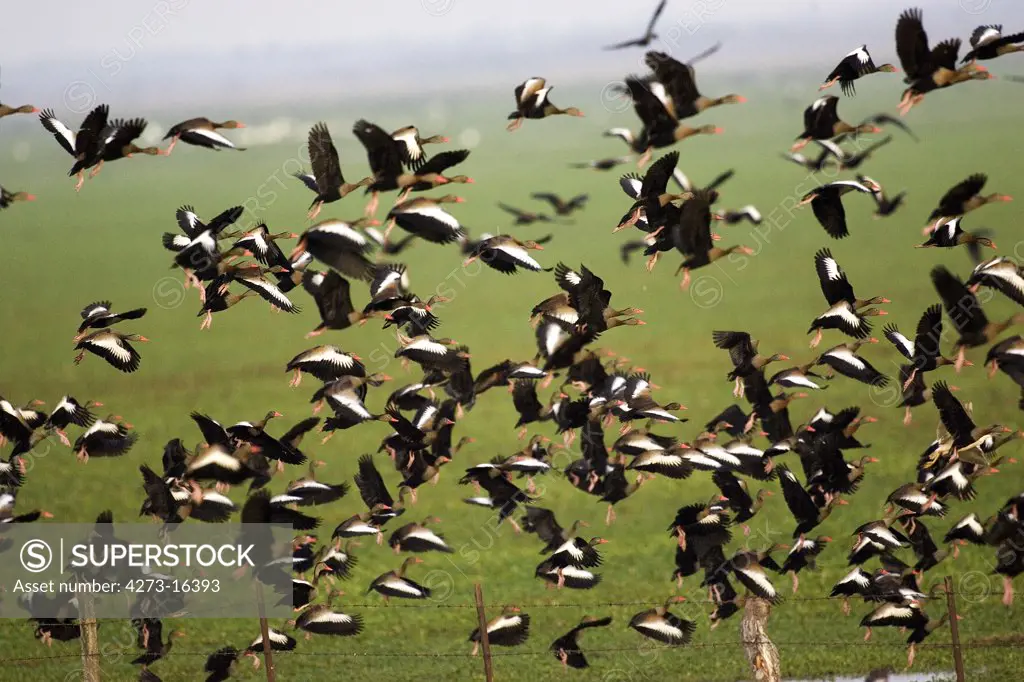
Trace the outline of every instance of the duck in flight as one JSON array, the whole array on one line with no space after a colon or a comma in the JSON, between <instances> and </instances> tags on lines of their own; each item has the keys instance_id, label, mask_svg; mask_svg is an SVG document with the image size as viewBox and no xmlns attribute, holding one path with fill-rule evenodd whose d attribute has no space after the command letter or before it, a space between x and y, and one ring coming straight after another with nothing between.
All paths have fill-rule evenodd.
<instances>
[{"instance_id":1,"label":"duck in flight","mask_svg":"<svg viewBox=\"0 0 1024 682\"><path fill-rule=\"evenodd\" d=\"M646 28L644 35L639 38L607 46L603 49L610 50L622 49L629 47L646 47L659 36L653 31L655 25L666 6L668 0L661 0L658 5Z\"/></svg>"}]
</instances>

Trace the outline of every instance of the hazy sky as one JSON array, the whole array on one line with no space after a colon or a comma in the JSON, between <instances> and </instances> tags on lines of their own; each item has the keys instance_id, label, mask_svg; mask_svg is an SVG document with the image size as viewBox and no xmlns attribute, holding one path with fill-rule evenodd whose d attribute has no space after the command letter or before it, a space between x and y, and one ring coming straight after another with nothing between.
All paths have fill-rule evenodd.
<instances>
[{"instance_id":1,"label":"hazy sky","mask_svg":"<svg viewBox=\"0 0 1024 682\"><path fill-rule=\"evenodd\" d=\"M524 78L540 71L546 76L600 74L618 77L639 69L643 51L603 52L599 46L639 35L658 0L382 0L372 3L335 0L103 0L102 6L69 0L53 3L19 0L5 4L1 99L12 102L63 98L69 109L90 90L111 102L163 93L176 100L221 94L250 100L328 91L334 95L367 89L449 87L466 78L474 86L500 67L503 87L509 70ZM741 70L792 64L824 69L858 44L867 42L878 63L894 60L893 28L903 4L892 0L670 0L657 29L663 39L656 46L684 60L720 40L724 49L701 68ZM1024 4L1018 0L918 0L933 40L956 35L966 40L975 25L1002 22L1011 30L1024 30Z\"/></svg>"},{"instance_id":2,"label":"hazy sky","mask_svg":"<svg viewBox=\"0 0 1024 682\"><path fill-rule=\"evenodd\" d=\"M595 44L640 32L657 0L382 0L371 4L331 0L248 0L243 2L222 0L103 0L103 12L91 4L61 0L60 21L53 21L54 3L18 1L5 6L4 60L14 63L45 58L100 58L113 49L165 52L218 52L246 46L259 49L331 46L342 52L356 45L374 45L377 49L412 53L423 47L465 40L478 45L494 44L527 46L568 36L592 36ZM763 22L787 22L808 30L847 37L844 43L891 38L895 19L903 5L893 0L859 0L855 3L823 0L670 0L659 27L666 36L686 37L717 24L757 25ZM1018 0L917 0L925 11L926 26L938 29L960 28L965 36L976 23L1005 23L1024 18L1024 8ZM867 36L849 36L843 25L857 15L871 20L878 30Z\"/></svg>"}]
</instances>

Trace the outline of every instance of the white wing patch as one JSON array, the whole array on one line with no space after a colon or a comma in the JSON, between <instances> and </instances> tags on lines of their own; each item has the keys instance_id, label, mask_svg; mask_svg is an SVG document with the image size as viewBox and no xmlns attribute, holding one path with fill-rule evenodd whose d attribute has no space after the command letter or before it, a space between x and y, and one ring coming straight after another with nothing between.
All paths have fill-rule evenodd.
<instances>
[{"instance_id":1,"label":"white wing patch","mask_svg":"<svg viewBox=\"0 0 1024 682\"><path fill-rule=\"evenodd\" d=\"M503 244L493 248L497 251L502 252L516 262L516 264L533 271L538 271L542 270L542 266L528 254L527 250L515 244Z\"/></svg>"},{"instance_id":2,"label":"white wing patch","mask_svg":"<svg viewBox=\"0 0 1024 682\"><path fill-rule=\"evenodd\" d=\"M207 128L195 128L188 131L187 132L201 136L218 145L233 148L236 147L232 142L215 131Z\"/></svg>"}]
</instances>

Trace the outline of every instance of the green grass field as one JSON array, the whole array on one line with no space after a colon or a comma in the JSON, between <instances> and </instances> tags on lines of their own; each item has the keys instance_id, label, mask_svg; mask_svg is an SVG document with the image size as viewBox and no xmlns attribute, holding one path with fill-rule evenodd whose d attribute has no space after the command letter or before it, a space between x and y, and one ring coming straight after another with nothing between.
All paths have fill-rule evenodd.
<instances>
[{"instance_id":1,"label":"green grass field","mask_svg":"<svg viewBox=\"0 0 1024 682\"><path fill-rule=\"evenodd\" d=\"M808 361L806 326L824 307L811 260L816 249L829 245L861 296L886 295L891 320L909 334L923 309L937 300L926 273L939 262L965 277L971 266L965 251L914 250L925 217L944 190L973 172L989 173L989 190L1024 195L1024 183L1011 158L1024 93L998 81L932 95L907 119L922 140L918 145L900 132L863 169L892 192L909 189L905 207L886 221L873 221L870 198L852 195L846 202L852 236L832 242L807 210L791 208L818 180L777 157L800 129L800 113L815 91L784 103L766 88L746 92L750 102L705 114L698 120L724 126L725 135L680 144L681 166L698 184L731 167L738 173L722 190L721 207L758 206L766 220L760 227L722 227L723 244L744 243L757 252L697 272L689 294L671 277L679 257L669 253L649 275L638 258L628 268L619 261L617 246L635 233L610 233L629 203L616 185L618 174L568 170L568 162L621 154L620 143L597 136L605 124L637 125L632 111L616 114L604 110L599 87L558 90L559 105L579 104L588 118L529 122L515 135L503 131L509 96L477 104L429 126L421 104L395 113L386 102L326 114L349 177L361 177L366 159L348 129L357 114L390 126L415 120L426 134L479 130L479 144L464 167L477 183L455 188L468 201L452 211L472 232L507 230L530 238L552 232L555 240L537 255L544 265L584 263L604 278L618 306L641 306L647 326L612 330L596 343L651 371L661 400L685 403L690 423L657 431L692 439L710 416L731 403L728 356L710 344L713 329L747 329L768 349ZM35 397L52 402L65 393L99 401L134 424L141 440L125 458L79 463L59 444L38 451L17 507L47 509L61 522L87 522L108 507L118 521L135 521L142 495L138 464L158 465L162 446L169 438L200 439L187 414L198 409L228 424L279 409L288 425L308 415L314 379L290 390L284 364L315 342L336 343L396 379L370 395L370 408L378 411L390 389L418 378L394 361L395 337L373 325L303 340L319 320L312 299L296 290L300 315L275 314L259 299L214 316L212 330L200 332L196 292L183 290L159 235L174 228L174 208L190 202L203 217L242 202L273 230L304 230L308 191L286 175L297 169L301 141L220 154L180 145L170 159L142 157L110 164L76 196L65 174L69 160L40 128L18 122L0 135L0 158L11 159L15 146L30 141L30 161L4 164L3 184L38 194L36 203L16 205L0 215L0 330L0 394L20 405ZM404 518L438 515L454 556L429 555L410 575L436 589L435 608L383 608L379 596L362 594L373 577L401 563L386 547L364 546L341 605L366 619L359 638L318 638L276 658L279 679L482 679L481 659L468 657L473 583L482 581L489 604L526 603L533 622L529 642L494 661L497 680L562 680L565 674L546 647L585 614L615 616L613 626L587 634L583 649L619 649L591 655L592 669L572 676L592 680L734 680L751 678L738 641L738 617L710 632L698 577L683 585L691 601L675 610L699 622L693 646L670 650L652 648L625 624L642 607L601 603L660 602L673 593L673 540L664 532L677 507L711 495L710 477L653 481L618 506L615 525L603 527L605 507L553 475L541 480L544 501L566 526L578 517L607 539L602 584L592 591L549 591L533 576L539 541L493 525L489 512L460 503L467 490L455 484L463 468L518 449L510 396L498 389L484 395L455 431L475 438ZM423 243L402 254L418 295L448 294L439 332L471 347L474 372L506 358L528 360L535 352L528 310L557 289L549 273L511 276L462 266L457 250ZM912 477L916 458L934 436L936 410L924 405L905 429L893 392L878 392L843 377L790 409L795 424L824 404L834 410L854 404L881 420L857 434L882 462L869 468L860 492L818 529L835 538L816 573L802 573L800 597L824 597L845 569L850 529L881 516L885 495ZM861 645L860 603L847 618L833 601L789 599L776 609L769 624L788 678L818 678L904 664L903 635L879 629L869 646ZM1017 633L1021 602L1008 610L1000 604L993 549L971 548L929 572L926 585L951 574L963 591L961 633L968 643ZM123 327L150 336L139 372L124 376L92 355L76 368L72 340L82 306L107 297L119 308L149 306L146 318ZM27 623L0 622L0 658L32 659L0 666L0 680L76 680L78 642L40 646ZM257 633L256 621L174 621L188 633L153 670L165 680L199 680L206 654L227 643L243 648ZM980 420L1017 426L1017 390L1004 375L989 382L976 366L954 379L949 368L931 375L958 384ZM337 436L325 446L308 437L303 451L329 464L317 474L324 482L351 481L359 454L375 451L387 427L370 423ZM530 192L547 189L564 194L588 192L592 201L571 224L511 229L496 200L531 209ZM971 509L984 518L1020 489L1020 468L1008 464L1000 475L981 480L978 500L954 506L948 518L927 524L936 538ZM133 644L125 623L105 622L100 629L105 680L135 680ZM965 658L973 679L1017 680L1024 657L1018 648L970 648ZM992 228L1001 255L1016 254L1016 203L983 208L964 224ZM751 547L787 542L794 522L777 494L754 520ZM897 85L876 83L839 107L847 121L895 104ZM918 671L952 669L948 630L940 630L917 655ZM363 506L355 493L322 510L322 537ZM898 355L885 343L864 349L874 366L895 376ZM327 207L321 217L355 218L362 213L362 200L354 196ZM1006 300L994 299L985 309L995 319L1013 312ZM377 462L392 487L400 480L381 454ZM259 679L246 665L238 666L238 679ZM366 303L365 289L353 287L356 307ZM820 350L844 340L829 331ZM788 595L788 576L774 581ZM289 476L270 483L276 493ZM983 349L968 356L980 365Z\"/></svg>"}]
</instances>

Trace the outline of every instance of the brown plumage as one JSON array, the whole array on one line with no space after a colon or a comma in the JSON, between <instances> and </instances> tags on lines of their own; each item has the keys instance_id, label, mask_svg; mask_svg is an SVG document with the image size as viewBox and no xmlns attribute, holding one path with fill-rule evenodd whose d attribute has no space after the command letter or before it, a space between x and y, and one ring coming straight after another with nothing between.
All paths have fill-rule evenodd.
<instances>
[{"instance_id":1,"label":"brown plumage","mask_svg":"<svg viewBox=\"0 0 1024 682\"><path fill-rule=\"evenodd\" d=\"M339 330L348 328L356 324L364 324L373 314L355 310L351 300L350 283L333 269L325 273L307 271L303 276L303 287L314 299L322 321L306 338L311 338L320 334L329 329Z\"/></svg>"},{"instance_id":2,"label":"brown plumage","mask_svg":"<svg viewBox=\"0 0 1024 682\"><path fill-rule=\"evenodd\" d=\"M818 99L804 110L804 131L798 137L790 151L795 152L807 145L812 139L821 140L827 140L846 133L879 133L881 129L870 123L864 123L854 126L840 119L837 112L838 96L826 96Z\"/></svg>"},{"instance_id":3,"label":"brown plumage","mask_svg":"<svg viewBox=\"0 0 1024 682\"><path fill-rule=\"evenodd\" d=\"M22 114L38 113L39 109L32 105L23 105L15 107L3 104L0 104L0 119L9 115Z\"/></svg>"},{"instance_id":4,"label":"brown plumage","mask_svg":"<svg viewBox=\"0 0 1024 682\"><path fill-rule=\"evenodd\" d=\"M957 69L956 63L961 41L957 39L948 39L931 48L922 21L922 10L914 8L904 11L899 17L895 32L897 53L902 67L906 74L905 82L910 84L904 92L898 107L901 115L905 115L914 106L922 101L926 93L969 80L983 80L991 77L985 68L973 62Z\"/></svg>"},{"instance_id":5,"label":"brown plumage","mask_svg":"<svg viewBox=\"0 0 1024 682\"><path fill-rule=\"evenodd\" d=\"M943 266L936 266L931 272L932 281L954 326L960 335L954 346L957 353L955 368L958 373L965 363L965 352L967 348L980 346L994 341L1003 331L1016 324L1024 323L1024 313L1018 313L1001 322L993 322L989 321L974 294L964 285L962 281Z\"/></svg>"},{"instance_id":6,"label":"brown plumage","mask_svg":"<svg viewBox=\"0 0 1024 682\"><path fill-rule=\"evenodd\" d=\"M584 113L575 107L560 108L550 102L548 98L551 87L546 85L545 79L538 77L531 77L515 88L516 110L509 114L507 118L512 121L507 127L510 132L519 128L524 118L539 119L555 115L566 115L578 117L582 117Z\"/></svg>"},{"instance_id":7,"label":"brown plumage","mask_svg":"<svg viewBox=\"0 0 1024 682\"><path fill-rule=\"evenodd\" d=\"M929 216L929 221L937 220L943 218L951 218L963 215L988 203L1012 201L1012 196L996 193L981 195L980 193L987 181L987 174L977 173L970 176L947 191L940 200L938 205Z\"/></svg>"},{"instance_id":8,"label":"brown plumage","mask_svg":"<svg viewBox=\"0 0 1024 682\"><path fill-rule=\"evenodd\" d=\"M308 136L307 146L312 169L312 175L296 174L308 187L318 194L309 207L308 219L315 219L324 204L339 200L360 187L367 186L373 182L373 177L367 177L355 183L346 182L342 173L338 154L325 123L319 122L312 127Z\"/></svg>"},{"instance_id":9,"label":"brown plumage","mask_svg":"<svg viewBox=\"0 0 1024 682\"><path fill-rule=\"evenodd\" d=\"M984 25L976 28L971 36L970 41L972 48L961 61L965 63L975 60L987 60L1016 52L1024 51L1024 45L1016 44L1024 42L1024 33L1002 35L1002 25Z\"/></svg>"},{"instance_id":10,"label":"brown plumage","mask_svg":"<svg viewBox=\"0 0 1024 682\"><path fill-rule=\"evenodd\" d=\"M746 102L745 97L735 94L728 94L720 97L710 98L703 95L698 91L695 81L695 72L692 66L678 61L663 52L651 51L645 55L645 64L654 72L654 79L663 85L670 107L670 112L675 118L680 120L694 116L710 108L726 104Z\"/></svg>"},{"instance_id":11,"label":"brown plumage","mask_svg":"<svg viewBox=\"0 0 1024 682\"><path fill-rule=\"evenodd\" d=\"M724 248L715 247L710 228L712 217L710 206L717 198L717 191L700 189L687 193L680 211L678 223L673 226L672 239L675 247L685 256L676 273L683 270L684 276L680 283L680 289L688 289L691 270L708 265L735 252L752 255L754 250L742 245L736 245Z\"/></svg>"},{"instance_id":12,"label":"brown plumage","mask_svg":"<svg viewBox=\"0 0 1024 682\"><path fill-rule=\"evenodd\" d=\"M410 189L415 185L426 183L432 186L448 183L447 179L439 173L433 172L421 174L404 172L402 159L406 149L383 129L368 121L361 119L354 124L352 131L366 150L368 162L373 176L373 182L368 186L366 191L373 194L366 208L366 216L372 216L376 211L380 192L401 189Z\"/></svg>"},{"instance_id":13,"label":"brown plumage","mask_svg":"<svg viewBox=\"0 0 1024 682\"><path fill-rule=\"evenodd\" d=\"M237 147L229 140L220 135L216 130L223 129L236 129L246 127L243 123L233 120L221 122L216 122L204 117L198 117L178 123L169 130L163 139L172 139L165 153L169 155L179 140L191 145L205 147L219 151L223 148L233 149L244 152L244 148Z\"/></svg>"},{"instance_id":14,"label":"brown plumage","mask_svg":"<svg viewBox=\"0 0 1024 682\"><path fill-rule=\"evenodd\" d=\"M99 163L94 170L91 176L99 172L105 162L131 157L135 154L156 155L167 155L166 151L154 146L140 147L134 142L144 131L147 125L147 120L140 118L127 120L117 119L108 122L114 131L105 144Z\"/></svg>"},{"instance_id":15,"label":"brown plumage","mask_svg":"<svg viewBox=\"0 0 1024 682\"><path fill-rule=\"evenodd\" d=\"M758 342L752 339L748 333L735 331L713 331L712 336L715 346L721 349L728 350L734 369L729 373L727 378L735 381L734 396L739 397L743 396L743 379L753 373L761 370L771 362L790 359L784 354L763 355L758 352Z\"/></svg>"}]
</instances>

